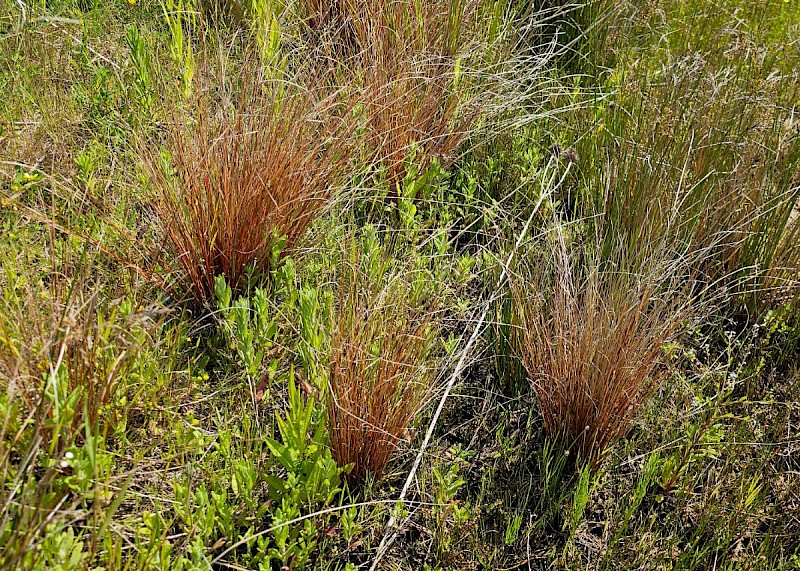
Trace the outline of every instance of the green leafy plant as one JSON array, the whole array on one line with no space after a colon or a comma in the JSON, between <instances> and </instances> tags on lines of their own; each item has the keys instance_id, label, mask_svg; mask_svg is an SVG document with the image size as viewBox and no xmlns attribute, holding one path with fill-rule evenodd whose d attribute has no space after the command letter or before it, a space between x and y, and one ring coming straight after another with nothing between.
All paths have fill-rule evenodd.
<instances>
[{"instance_id":1,"label":"green leafy plant","mask_svg":"<svg viewBox=\"0 0 800 571\"><path fill-rule=\"evenodd\" d=\"M663 461L658 452L654 452L649 455L636 482L633 492L629 497L628 502L623 511L618 525L613 537L610 542L609 554L613 552L613 548L625 535L631 524L633 517L640 508L645 497L653 483L657 482Z\"/></svg>"},{"instance_id":2,"label":"green leafy plant","mask_svg":"<svg viewBox=\"0 0 800 571\"><path fill-rule=\"evenodd\" d=\"M216 276L215 281L215 294L221 317L225 326L226 340L231 347L235 348L239 360L249 378L256 377L260 370L266 353L274 346L278 329L267 290L260 288L254 290L252 298L240 297L232 303L232 291L223 276Z\"/></svg>"},{"instance_id":3,"label":"green leafy plant","mask_svg":"<svg viewBox=\"0 0 800 571\"><path fill-rule=\"evenodd\" d=\"M150 59L149 46L139 31L137 26L133 24L126 29L126 40L131 53L131 59L133 64L134 76L134 86L139 99L146 111L150 112L153 108L157 96L152 76L152 65Z\"/></svg>"},{"instance_id":4,"label":"green leafy plant","mask_svg":"<svg viewBox=\"0 0 800 571\"><path fill-rule=\"evenodd\" d=\"M333 302L333 296L331 292L327 291L320 294L316 288L305 287L300 290L298 305L300 313L300 334L302 339L298 351L308 377L319 389L325 390L326 386L327 373L320 363L320 359L326 350L330 341L330 325Z\"/></svg>"},{"instance_id":5,"label":"green leafy plant","mask_svg":"<svg viewBox=\"0 0 800 571\"><path fill-rule=\"evenodd\" d=\"M433 516L437 526L435 531L436 535L438 556L440 561L444 560L446 554L453 550L454 546L461 534L459 530L471 517L471 507L469 502L460 502L455 498L466 482L461 473L461 464L474 454L455 446L450 452L454 458L448 469L444 471L435 466L431 468L435 485Z\"/></svg>"},{"instance_id":6,"label":"green leafy plant","mask_svg":"<svg viewBox=\"0 0 800 571\"><path fill-rule=\"evenodd\" d=\"M250 11L261 59L268 68L279 72L285 68L287 58L281 53L281 40L282 36L281 19L286 9L283 0L250 0Z\"/></svg>"},{"instance_id":7,"label":"green leafy plant","mask_svg":"<svg viewBox=\"0 0 800 571\"><path fill-rule=\"evenodd\" d=\"M329 504L339 491L339 470L332 458L326 442L325 418L316 407L313 398L304 399L296 385L292 371L288 375L289 405L285 418L278 414L276 420L281 439L281 443L269 437L266 441L271 452L287 472L287 479L283 480L274 476L267 476L271 497L276 501L280 501L288 495L300 505Z\"/></svg>"},{"instance_id":8,"label":"green leafy plant","mask_svg":"<svg viewBox=\"0 0 800 571\"><path fill-rule=\"evenodd\" d=\"M182 95L187 98L191 96L195 71L195 63L191 37L190 33L196 25L197 13L193 0L160 0L163 16L170 32L169 52L173 62L179 70Z\"/></svg>"},{"instance_id":9,"label":"green leafy plant","mask_svg":"<svg viewBox=\"0 0 800 571\"><path fill-rule=\"evenodd\" d=\"M542 491L539 501L539 511L542 523L551 526L559 515L562 504L568 496L568 489L565 483L565 478L570 461L569 450L565 450L562 443L554 439L546 439L537 458Z\"/></svg>"},{"instance_id":10,"label":"green leafy plant","mask_svg":"<svg viewBox=\"0 0 800 571\"><path fill-rule=\"evenodd\" d=\"M283 565L304 566L315 546L318 530L310 520L306 520L299 526L292 524L292 520L300 516L303 511L321 505L329 505L340 492L339 481L341 471L328 449L324 415L316 406L313 398L304 399L294 381L294 374L290 371L288 378L289 404L285 417L279 414L275 417L282 442L267 437L266 443L274 458L286 472L285 478L269 474L265 476L270 496L277 506L273 514L273 527L280 526L272 532L274 544L269 551L269 559L279 560Z\"/></svg>"}]
</instances>

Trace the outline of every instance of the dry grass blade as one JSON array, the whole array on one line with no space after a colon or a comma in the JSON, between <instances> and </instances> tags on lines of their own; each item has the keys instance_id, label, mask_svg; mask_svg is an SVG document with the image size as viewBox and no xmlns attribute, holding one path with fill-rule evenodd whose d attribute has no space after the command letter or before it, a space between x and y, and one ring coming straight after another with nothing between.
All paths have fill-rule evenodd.
<instances>
[{"instance_id":1,"label":"dry grass blade","mask_svg":"<svg viewBox=\"0 0 800 571\"><path fill-rule=\"evenodd\" d=\"M209 81L193 100L192 119L179 118L169 131L166 143L168 158L149 147L143 154L154 192L155 211L162 224L174 257L175 269L184 292L202 305L213 295L213 278L223 274L234 289L240 287L249 266L262 273L269 269L277 245L284 239L287 248L292 248L319 212L329 201L333 191L347 171L351 145L340 100L336 95L322 93L315 78L308 79L307 86L267 78L255 62L245 63L246 72L235 94L224 88L222 95L214 93ZM223 70L217 80L228 86Z\"/></svg>"}]
</instances>

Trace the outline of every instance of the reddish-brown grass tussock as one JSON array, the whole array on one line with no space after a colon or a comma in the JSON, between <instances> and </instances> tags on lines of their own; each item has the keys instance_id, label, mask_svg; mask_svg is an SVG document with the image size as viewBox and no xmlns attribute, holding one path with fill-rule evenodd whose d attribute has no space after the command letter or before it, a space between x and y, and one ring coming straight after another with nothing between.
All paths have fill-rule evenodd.
<instances>
[{"instance_id":1,"label":"reddish-brown grass tussock","mask_svg":"<svg viewBox=\"0 0 800 571\"><path fill-rule=\"evenodd\" d=\"M352 465L345 478L352 485L358 485L368 477L380 478L399 443L409 437L412 421L430 392L433 374L428 359L432 344L432 330L436 324L430 312L409 302L409 291L406 285L395 281L379 291L363 288L354 282L346 288L334 323L330 364L330 391L327 407L333 455L339 466Z\"/></svg>"},{"instance_id":2,"label":"reddish-brown grass tussock","mask_svg":"<svg viewBox=\"0 0 800 571\"><path fill-rule=\"evenodd\" d=\"M585 270L569 256L563 243L555 251L528 265L512 285L514 307L521 323L519 355L530 378L548 436L562 443L577 461L595 463L608 446L622 436L644 400L667 371L661 361L662 346L675 336L690 315L687 290L679 278L680 263L649 264L648 269L633 273L623 259L607 266L591 261Z\"/></svg>"},{"instance_id":3,"label":"reddish-brown grass tussock","mask_svg":"<svg viewBox=\"0 0 800 571\"><path fill-rule=\"evenodd\" d=\"M462 107L462 100L457 91L451 89L452 71L445 63L441 66L428 62L420 64L428 69L422 71L407 62L388 60L401 58L393 54L377 53L373 64L365 68L365 82L363 93L368 131L368 144L378 164L385 168L391 191L395 191L395 185L403 180L409 155L414 152L420 172L424 172L434 159L446 166L456 157L457 149L467 136L469 122L474 115Z\"/></svg>"},{"instance_id":4,"label":"reddish-brown grass tussock","mask_svg":"<svg viewBox=\"0 0 800 571\"><path fill-rule=\"evenodd\" d=\"M415 173L424 172L434 160L446 167L459 157L468 139L498 119L503 109L517 108L529 98L515 81L524 76L531 84L538 64L524 63L511 23L519 16L519 25L529 22L514 10L499 10L500 5L479 0L433 0L422 2L415 0L339 0L332 2L301 0L299 9L309 43L319 59L338 69L356 88L369 162L385 176L391 196L405 177L408 163L413 161Z\"/></svg>"},{"instance_id":5,"label":"reddish-brown grass tussock","mask_svg":"<svg viewBox=\"0 0 800 571\"><path fill-rule=\"evenodd\" d=\"M255 61L252 66L244 65L245 74L235 95L212 93L211 89L200 89L192 102L192 119L182 118L169 128L166 141L169 160L149 149L142 154L154 193L154 205L173 255L176 277L183 293L203 305L213 294L214 276L224 275L234 289L240 286L249 266L260 272L268 271L277 241L285 237L287 248L292 248L320 211L329 203L333 191L347 173L352 146L340 99L313 87L322 83L313 79L306 82L310 87L268 78L253 69L261 67Z\"/></svg>"},{"instance_id":6,"label":"reddish-brown grass tussock","mask_svg":"<svg viewBox=\"0 0 800 571\"><path fill-rule=\"evenodd\" d=\"M327 3L316 0L302 0L300 8L309 42L320 58L330 60L356 87L354 98L358 99L366 128L365 141L372 160L385 171L391 190L403 179L409 155L414 154L415 167L423 172L434 158L445 165L455 158L459 147L471 131L471 123L480 109L475 92L469 92L466 74L459 81L460 69L478 61L490 49L479 24L481 0L433 0L429 2L368 0L342 0Z\"/></svg>"},{"instance_id":7,"label":"reddish-brown grass tussock","mask_svg":"<svg viewBox=\"0 0 800 571\"><path fill-rule=\"evenodd\" d=\"M464 77L459 86L459 66L480 57L481 46L473 40L479 3L475 1L443 0L422 3L406 0L387 3L363 0L360 11L367 17L354 19L355 36L360 49L358 59L362 73L361 99L367 125L367 143L377 163L385 169L391 188L404 177L406 162L413 151L420 171L424 171L434 158L445 165L456 157L457 150L470 131L470 124L479 110L474 94L469 94Z\"/></svg>"}]
</instances>

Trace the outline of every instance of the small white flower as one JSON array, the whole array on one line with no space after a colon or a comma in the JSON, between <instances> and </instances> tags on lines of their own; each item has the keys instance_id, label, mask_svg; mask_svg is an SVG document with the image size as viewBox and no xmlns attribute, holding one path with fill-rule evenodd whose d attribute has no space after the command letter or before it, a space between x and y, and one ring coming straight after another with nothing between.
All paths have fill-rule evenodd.
<instances>
[{"instance_id":1,"label":"small white flower","mask_svg":"<svg viewBox=\"0 0 800 571\"><path fill-rule=\"evenodd\" d=\"M61 468L67 468L69 467L69 463L65 460L61 460L60 463Z\"/></svg>"},{"instance_id":2,"label":"small white flower","mask_svg":"<svg viewBox=\"0 0 800 571\"><path fill-rule=\"evenodd\" d=\"M75 457L73 452L69 451L67 451L64 456L67 460L71 460Z\"/></svg>"}]
</instances>

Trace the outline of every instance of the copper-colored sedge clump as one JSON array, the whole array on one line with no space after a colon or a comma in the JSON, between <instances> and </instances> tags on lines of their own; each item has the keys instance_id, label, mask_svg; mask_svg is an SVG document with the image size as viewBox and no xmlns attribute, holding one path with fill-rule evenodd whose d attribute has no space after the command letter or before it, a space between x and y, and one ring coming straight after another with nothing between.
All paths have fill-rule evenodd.
<instances>
[{"instance_id":1,"label":"copper-colored sedge clump","mask_svg":"<svg viewBox=\"0 0 800 571\"><path fill-rule=\"evenodd\" d=\"M573 458L581 462L595 463L605 449L622 435L647 396L657 385L665 370L661 365L662 346L674 336L690 315L692 306L688 290L691 282L682 263L658 258L658 251L651 252L653 258L642 265L619 256L605 265L590 256L583 264L572 259L563 243L541 259L525 264L512 284L513 304L519 324L518 353L531 381L547 434L573 453Z\"/></svg>"},{"instance_id":2,"label":"copper-colored sedge clump","mask_svg":"<svg viewBox=\"0 0 800 571\"><path fill-rule=\"evenodd\" d=\"M276 242L285 238L287 250L293 247L322 208L328 204L333 190L348 171L352 145L347 129L345 107L336 94L325 93L321 82L312 76L290 82L271 79L261 70L262 65L254 61L252 66L245 65L236 89L224 87L221 94L214 91L215 81L228 85L223 72L221 77L198 82L198 88L186 114L179 114L168 128L164 147L167 157L150 148L142 153L153 191L154 209L162 225L181 292L202 306L214 295L214 276L223 275L234 290L240 286L249 266L261 272L268 272ZM202 72L211 76L207 66Z\"/></svg>"},{"instance_id":3,"label":"copper-colored sedge clump","mask_svg":"<svg viewBox=\"0 0 800 571\"><path fill-rule=\"evenodd\" d=\"M302 0L300 9L307 32L321 59L338 62L351 77L365 122L365 143L371 159L384 170L392 194L405 176L408 162L413 158L416 170L423 173L434 159L445 166L456 157L459 146L467 137L477 113L476 93L465 89L468 83L465 77L459 78L459 69L489 49L483 40L486 14L481 14L481 0L434 0L422 3L411 0L339 0L335 2Z\"/></svg>"},{"instance_id":4,"label":"copper-colored sedge clump","mask_svg":"<svg viewBox=\"0 0 800 571\"><path fill-rule=\"evenodd\" d=\"M350 465L351 469L344 477L352 485L359 485L369 476L380 479L392 455L400 442L408 437L414 417L423 405L431 389L433 373L429 360L436 323L433 312L416 302L402 278L396 278L382 287L372 288L351 273L340 293L340 307L335 318L331 343L329 397L327 407L331 444L334 458L340 466Z\"/></svg>"}]
</instances>

